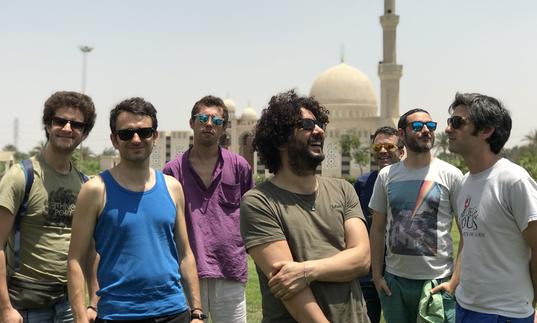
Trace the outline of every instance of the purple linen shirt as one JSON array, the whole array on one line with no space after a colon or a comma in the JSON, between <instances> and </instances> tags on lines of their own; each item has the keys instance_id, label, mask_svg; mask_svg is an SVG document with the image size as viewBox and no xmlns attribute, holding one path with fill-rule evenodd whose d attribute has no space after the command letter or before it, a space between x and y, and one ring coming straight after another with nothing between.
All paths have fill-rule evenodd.
<instances>
[{"instance_id":1,"label":"purple linen shirt","mask_svg":"<svg viewBox=\"0 0 537 323\"><path fill-rule=\"evenodd\" d=\"M240 232L240 200L243 194L253 187L252 170L247 161L241 156L220 147L219 156L212 177L210 185L206 188L203 182L192 166L189 160L190 149L165 165L163 173L174 177L182 183L185 197L185 216L189 239L192 250L196 259L198 274L200 278L225 278L243 282L247 282L248 272L245 247Z\"/></svg>"}]
</instances>

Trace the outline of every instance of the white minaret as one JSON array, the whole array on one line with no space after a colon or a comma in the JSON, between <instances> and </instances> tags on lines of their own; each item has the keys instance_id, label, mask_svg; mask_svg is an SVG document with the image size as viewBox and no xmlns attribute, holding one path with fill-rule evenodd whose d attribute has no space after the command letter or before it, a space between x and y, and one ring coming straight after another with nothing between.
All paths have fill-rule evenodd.
<instances>
[{"instance_id":1,"label":"white minaret","mask_svg":"<svg viewBox=\"0 0 537 323\"><path fill-rule=\"evenodd\" d=\"M381 82L381 109L380 114L381 118L386 118L397 119L399 116L399 84L402 73L402 65L396 64L396 28L399 22L399 16L395 14L395 0L384 0L384 15L379 18L383 29L383 59L379 64L378 72Z\"/></svg>"}]
</instances>

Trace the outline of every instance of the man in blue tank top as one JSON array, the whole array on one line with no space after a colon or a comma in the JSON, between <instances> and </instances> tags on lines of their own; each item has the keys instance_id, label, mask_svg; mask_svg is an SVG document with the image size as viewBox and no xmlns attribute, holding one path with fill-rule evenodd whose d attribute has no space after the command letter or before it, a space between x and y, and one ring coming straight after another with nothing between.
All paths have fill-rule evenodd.
<instances>
[{"instance_id":1,"label":"man in blue tank top","mask_svg":"<svg viewBox=\"0 0 537 323\"><path fill-rule=\"evenodd\" d=\"M72 241L70 246L68 259L69 297L77 322L88 322L84 302L84 278L86 254L90 251L92 238L95 242L95 248L100 257L97 274L100 290L96 293L100 297L97 307L97 322L119 321L156 322L201 322L206 316L202 313L195 259L189 244L184 215L184 197L181 184L175 179L149 167L150 155L154 144L158 137L156 111L152 104L140 98L131 98L120 103L110 112L111 141L120 154L120 164L103 172L84 185L78 198L73 221Z\"/></svg>"}]
</instances>

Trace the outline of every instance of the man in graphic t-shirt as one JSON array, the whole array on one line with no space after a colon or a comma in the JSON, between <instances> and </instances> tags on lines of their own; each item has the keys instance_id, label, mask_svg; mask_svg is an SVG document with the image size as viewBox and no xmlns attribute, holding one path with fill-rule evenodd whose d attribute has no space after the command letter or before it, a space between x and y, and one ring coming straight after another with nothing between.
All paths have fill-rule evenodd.
<instances>
[{"instance_id":1,"label":"man in graphic t-shirt","mask_svg":"<svg viewBox=\"0 0 537 323\"><path fill-rule=\"evenodd\" d=\"M372 262L372 278L380 298L385 318L388 323L415 322L418 315L419 304L424 286L434 280L436 284L450 279L453 270L452 241L450 233L455 209L455 200L462 174L457 168L432 156L430 149L433 147L437 123L432 120L428 112L422 109L413 109L400 116L398 127L399 135L405 144L407 156L405 160L385 167L379 172L369 206L373 211L373 223L370 231ZM455 307L453 296L443 292L444 316L447 322L454 322ZM386 244L386 267L384 277L382 273L385 246Z\"/></svg>"}]
</instances>

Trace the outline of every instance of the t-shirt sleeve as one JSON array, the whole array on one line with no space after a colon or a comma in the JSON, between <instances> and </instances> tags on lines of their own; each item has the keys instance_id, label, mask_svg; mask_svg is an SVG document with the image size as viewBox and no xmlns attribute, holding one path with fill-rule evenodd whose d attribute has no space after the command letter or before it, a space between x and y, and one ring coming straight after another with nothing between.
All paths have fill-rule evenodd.
<instances>
[{"instance_id":1,"label":"t-shirt sleeve","mask_svg":"<svg viewBox=\"0 0 537 323\"><path fill-rule=\"evenodd\" d=\"M387 176L387 172L380 171L376 180L373 191L369 205L369 208L373 210L383 214L387 214L387 196L385 186L384 184L386 180Z\"/></svg>"},{"instance_id":2,"label":"t-shirt sleeve","mask_svg":"<svg viewBox=\"0 0 537 323\"><path fill-rule=\"evenodd\" d=\"M18 212L19 208L24 196L25 182L25 175L20 164L14 164L3 177L0 183L0 206L4 207L10 211L14 215Z\"/></svg>"},{"instance_id":3,"label":"t-shirt sleeve","mask_svg":"<svg viewBox=\"0 0 537 323\"><path fill-rule=\"evenodd\" d=\"M253 193L249 192L241 199L240 208L240 227L241 233L245 246L246 250L252 247L269 242L286 240L285 236L282 229L281 224L277 217L276 211L271 206L268 202L267 198L258 192Z\"/></svg>"},{"instance_id":4,"label":"t-shirt sleeve","mask_svg":"<svg viewBox=\"0 0 537 323\"><path fill-rule=\"evenodd\" d=\"M511 210L518 227L522 232L526 229L529 222L537 220L537 184L533 179L528 176L517 181L508 191Z\"/></svg>"},{"instance_id":5,"label":"t-shirt sleeve","mask_svg":"<svg viewBox=\"0 0 537 323\"><path fill-rule=\"evenodd\" d=\"M359 218L365 221L365 217L364 217L358 197L354 188L349 182L343 180L343 187L345 198L345 202L346 206L344 214L344 219L345 221L351 218Z\"/></svg>"}]
</instances>

